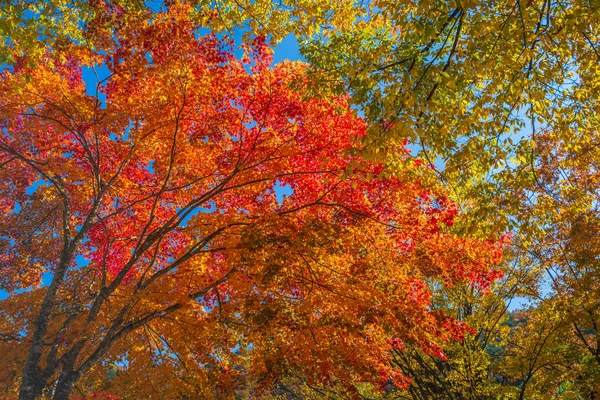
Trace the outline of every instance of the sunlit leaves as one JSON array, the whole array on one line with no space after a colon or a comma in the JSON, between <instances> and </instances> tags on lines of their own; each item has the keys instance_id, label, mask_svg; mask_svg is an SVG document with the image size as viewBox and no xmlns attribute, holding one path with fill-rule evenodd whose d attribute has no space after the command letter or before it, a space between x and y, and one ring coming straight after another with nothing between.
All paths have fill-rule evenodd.
<instances>
[{"instance_id":1,"label":"sunlit leaves","mask_svg":"<svg viewBox=\"0 0 600 400\"><path fill-rule=\"evenodd\" d=\"M460 235L452 228L461 217L455 204L443 190L427 186L418 177L432 172L424 162L408 161L406 143L397 145L398 169L357 156L357 149L369 128L350 108L347 96L335 96L326 84L317 97L307 90L310 70L305 64L288 62L271 67L271 51L262 35L246 43L243 60L235 58L232 40L197 34L195 8L178 2L159 14L100 2L105 12L93 15L93 47L72 46L70 51L28 56L36 63L18 63L2 72L0 101L2 188L2 285L13 292L7 301L8 320L25 308L38 318L21 329L15 342L15 362L27 364L6 382L13 393L20 378L22 395L33 397L49 389L55 398L64 398L76 386L81 395L109 392L120 396L229 397L251 389L258 394L293 376L355 396L363 383L382 391L387 381L405 387L409 381L391 362L392 343L407 343L434 357L444 357L440 343L463 338L469 328L441 310L432 310L432 289L462 285L485 292L499 276L503 242L492 236L483 240ZM80 67L101 64L111 72L98 86L106 101L87 94ZM275 188L284 185L292 192L279 202ZM34 288L35 297L14 291L19 288ZM38 288L44 271L51 285ZM37 311L29 302L44 298Z\"/></svg>"}]
</instances>

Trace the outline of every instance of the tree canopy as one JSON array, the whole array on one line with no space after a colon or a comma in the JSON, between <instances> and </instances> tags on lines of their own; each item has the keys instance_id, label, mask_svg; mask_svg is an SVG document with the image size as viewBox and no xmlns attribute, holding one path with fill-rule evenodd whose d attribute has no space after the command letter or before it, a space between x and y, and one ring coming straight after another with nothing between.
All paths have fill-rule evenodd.
<instances>
[{"instance_id":1,"label":"tree canopy","mask_svg":"<svg viewBox=\"0 0 600 400\"><path fill-rule=\"evenodd\" d=\"M600 351L598 273L598 104L600 76L600 3L592 0L471 1L195 0L158 1L118 0L44 1L6 0L0 10L0 126L0 288L8 294L0 303L0 389L7 398L346 398L479 399L596 398L599 394ZM293 34L307 63L290 61L272 65L273 45ZM82 71L108 70L107 76L90 83Z\"/></svg>"},{"instance_id":2,"label":"tree canopy","mask_svg":"<svg viewBox=\"0 0 600 400\"><path fill-rule=\"evenodd\" d=\"M66 53L48 54L32 64L24 56L2 74L2 202L2 288L14 293L3 302L6 361L4 375L11 378L8 393L19 389L21 399L45 394L57 399L66 398L75 388L86 397L101 387L119 396L155 392L154 384L170 396L232 396L246 386L259 393L285 374L297 374L308 381L331 386L350 394L358 392L355 383L406 385L407 379L392 366L389 350L409 343L443 358L440 342L464 336L467 325L430 308L430 280L446 286L464 282L486 290L500 274L501 241L465 238L450 232L458 211L443 192L435 192L421 184L413 171L391 173L385 165L352 156L351 151L368 126L349 109L346 98L332 95L316 97L295 88L298 80L307 79L307 66L288 62L271 67L271 51L260 37L247 46L250 57L239 62L232 54L231 42L194 34L187 7L179 4L149 20L142 14L130 15L118 8L106 17L123 21L103 41L103 53L76 46ZM105 104L87 94L80 67L100 62L108 66L112 75L96 88L106 96ZM275 186L288 185L293 193L277 202L275 191ZM111 371L119 365L127 367L111 380ZM406 148L398 148L398 158L405 158ZM51 283L39 287L45 273Z\"/></svg>"}]
</instances>

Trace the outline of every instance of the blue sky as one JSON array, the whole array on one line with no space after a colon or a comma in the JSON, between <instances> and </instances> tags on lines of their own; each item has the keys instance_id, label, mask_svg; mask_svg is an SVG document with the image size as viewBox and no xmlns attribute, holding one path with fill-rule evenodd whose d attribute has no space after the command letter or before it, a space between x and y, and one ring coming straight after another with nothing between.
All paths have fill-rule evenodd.
<instances>
[{"instance_id":1,"label":"blue sky","mask_svg":"<svg viewBox=\"0 0 600 400\"><path fill-rule=\"evenodd\" d=\"M289 35L281 41L274 49L274 63L280 62L286 59L293 60L300 60L305 61L303 57L300 55L298 43L296 39L293 35Z\"/></svg>"}]
</instances>

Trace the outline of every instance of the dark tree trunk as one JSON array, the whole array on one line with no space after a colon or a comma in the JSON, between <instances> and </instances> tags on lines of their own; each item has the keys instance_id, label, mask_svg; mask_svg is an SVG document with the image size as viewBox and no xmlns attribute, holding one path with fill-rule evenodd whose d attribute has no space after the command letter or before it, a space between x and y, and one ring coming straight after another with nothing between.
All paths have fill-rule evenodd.
<instances>
[{"instance_id":1,"label":"dark tree trunk","mask_svg":"<svg viewBox=\"0 0 600 400\"><path fill-rule=\"evenodd\" d=\"M77 374L72 371L63 371L60 376L56 385L52 398L54 400L67 400L77 381Z\"/></svg>"},{"instance_id":2,"label":"dark tree trunk","mask_svg":"<svg viewBox=\"0 0 600 400\"><path fill-rule=\"evenodd\" d=\"M23 372L23 376L19 393L19 400L34 400L41 396L43 387L45 386L42 376L42 372L39 365L42 356L45 338L59 287L62 283L67 268L65 263L63 262L56 271L52 282L47 291L35 324L32 342L28 358Z\"/></svg>"},{"instance_id":3,"label":"dark tree trunk","mask_svg":"<svg viewBox=\"0 0 600 400\"><path fill-rule=\"evenodd\" d=\"M19 392L19 400L34 400L41 396L43 388L45 384L39 364L42 356L45 339L50 319L54 306L59 288L62 284L69 263L71 259L72 253L66 252L63 256L60 264L55 273L52 281L45 296L34 327L34 332L31 346L28 358L23 372L23 376Z\"/></svg>"},{"instance_id":4,"label":"dark tree trunk","mask_svg":"<svg viewBox=\"0 0 600 400\"><path fill-rule=\"evenodd\" d=\"M32 369L29 363L24 370L24 374L20 388L19 395L19 400L35 400L41 396L44 384L41 380L39 370L35 364Z\"/></svg>"}]
</instances>

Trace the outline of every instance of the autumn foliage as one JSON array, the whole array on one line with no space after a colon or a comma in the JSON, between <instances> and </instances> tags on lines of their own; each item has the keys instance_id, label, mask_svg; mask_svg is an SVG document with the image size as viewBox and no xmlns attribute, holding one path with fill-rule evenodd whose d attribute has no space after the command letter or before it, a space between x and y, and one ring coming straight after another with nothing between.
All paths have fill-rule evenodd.
<instances>
[{"instance_id":1,"label":"autumn foliage","mask_svg":"<svg viewBox=\"0 0 600 400\"><path fill-rule=\"evenodd\" d=\"M247 54L241 61L234 54L231 40L196 33L186 6L179 5L149 18L114 7L98 20L96 36L102 52L75 45L33 60L27 54L1 73L0 84L0 232L0 283L11 295L1 302L0 376L5 396L66 398L69 394L183 398L225 397L265 393L286 376L302 377L309 384L330 386L356 397L359 384L370 383L380 391L390 384L402 387L410 382L391 362L391 349L403 349L408 342L443 360L442 343L468 335L468 326L430 308L432 284L450 286L465 282L485 290L498 276L502 242L464 238L451 232L459 210L446 194L420 184L418 166L394 173L380 163L362 160L355 150L368 127L349 107L346 97L306 91L308 66L290 61L272 66L271 50L260 36L246 47ZM82 80L82 69L106 64L111 75L92 89ZM278 187L286 187L289 193L281 200ZM399 147L397 157L406 157L407 149ZM111 22L111 32L100 29Z\"/></svg>"}]
</instances>

